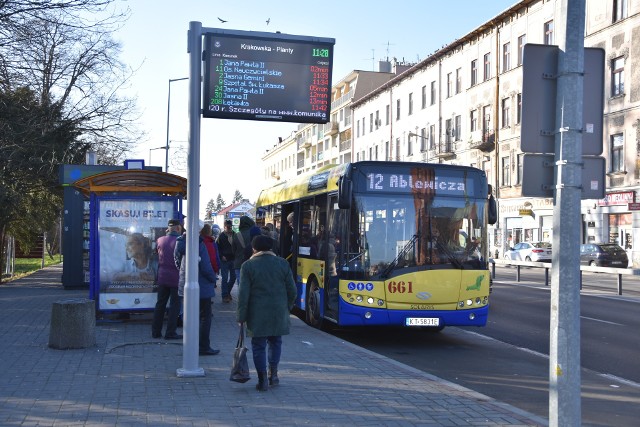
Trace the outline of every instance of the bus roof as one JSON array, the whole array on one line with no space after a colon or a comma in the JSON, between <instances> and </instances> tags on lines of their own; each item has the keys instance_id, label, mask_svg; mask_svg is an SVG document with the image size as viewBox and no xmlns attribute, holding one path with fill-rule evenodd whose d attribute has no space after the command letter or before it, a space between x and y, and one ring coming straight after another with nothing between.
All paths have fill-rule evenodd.
<instances>
[{"instance_id":1,"label":"bus roof","mask_svg":"<svg viewBox=\"0 0 640 427\"><path fill-rule=\"evenodd\" d=\"M299 199L309 196L338 190L337 180L342 176L348 165L349 164L342 164L340 165L327 165L305 174L300 175L290 180L278 184L270 188L262 190L257 200L256 207L264 206L276 203Z\"/></svg>"},{"instance_id":2,"label":"bus roof","mask_svg":"<svg viewBox=\"0 0 640 427\"><path fill-rule=\"evenodd\" d=\"M479 187L472 182L466 182L467 174L481 178L486 186L486 177L483 171L472 167L457 165L409 162L364 161L337 165L328 165L298 176L290 180L278 184L261 192L255 207L260 207L304 198L309 196L326 193L338 190L338 179L349 170L355 171L362 170L383 172L385 171L398 174L408 173L412 170L419 170L430 169L436 171L436 177L452 179L444 182L450 184L465 183L459 195L482 197L486 197L487 189ZM434 193L447 194L447 189L440 186ZM379 188L384 191L400 192L398 188ZM408 187L401 191L410 192ZM450 195L457 195L455 190Z\"/></svg>"}]
</instances>

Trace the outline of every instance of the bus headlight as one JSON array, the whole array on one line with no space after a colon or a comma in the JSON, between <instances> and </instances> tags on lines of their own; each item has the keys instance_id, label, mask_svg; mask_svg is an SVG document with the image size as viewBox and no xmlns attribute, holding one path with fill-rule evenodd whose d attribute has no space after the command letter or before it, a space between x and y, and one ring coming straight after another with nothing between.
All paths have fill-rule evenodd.
<instances>
[{"instance_id":1,"label":"bus headlight","mask_svg":"<svg viewBox=\"0 0 640 427\"><path fill-rule=\"evenodd\" d=\"M384 301L382 300L378 300L377 304L379 305L377 306L382 306L384 305Z\"/></svg>"},{"instance_id":2,"label":"bus headlight","mask_svg":"<svg viewBox=\"0 0 640 427\"><path fill-rule=\"evenodd\" d=\"M369 312L366 312L364 315L364 316L366 319L370 319L372 316L373 315Z\"/></svg>"},{"instance_id":3,"label":"bus headlight","mask_svg":"<svg viewBox=\"0 0 640 427\"><path fill-rule=\"evenodd\" d=\"M368 304L373 304L374 302L374 298L370 297L368 297L367 300Z\"/></svg>"},{"instance_id":4,"label":"bus headlight","mask_svg":"<svg viewBox=\"0 0 640 427\"><path fill-rule=\"evenodd\" d=\"M481 301L480 297L476 297L475 302L476 305L478 305L482 302Z\"/></svg>"},{"instance_id":5,"label":"bus headlight","mask_svg":"<svg viewBox=\"0 0 640 427\"><path fill-rule=\"evenodd\" d=\"M358 302L362 302L363 301L363 297L361 295L357 295L356 297L356 301Z\"/></svg>"},{"instance_id":6,"label":"bus headlight","mask_svg":"<svg viewBox=\"0 0 640 427\"><path fill-rule=\"evenodd\" d=\"M471 299L467 299L469 300L466 300L466 305L471 306L473 302Z\"/></svg>"},{"instance_id":7,"label":"bus headlight","mask_svg":"<svg viewBox=\"0 0 640 427\"><path fill-rule=\"evenodd\" d=\"M472 320L476 319L475 318L475 313L471 312L469 315L469 319Z\"/></svg>"},{"instance_id":8,"label":"bus headlight","mask_svg":"<svg viewBox=\"0 0 640 427\"><path fill-rule=\"evenodd\" d=\"M464 308L464 301L460 301L458 304L459 308Z\"/></svg>"}]
</instances>

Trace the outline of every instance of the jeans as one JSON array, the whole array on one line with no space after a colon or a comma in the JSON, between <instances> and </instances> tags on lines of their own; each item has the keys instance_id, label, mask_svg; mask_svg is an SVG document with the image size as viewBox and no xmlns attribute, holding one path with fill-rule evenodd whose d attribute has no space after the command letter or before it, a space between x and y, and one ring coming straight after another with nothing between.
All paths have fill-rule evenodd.
<instances>
[{"instance_id":1,"label":"jeans","mask_svg":"<svg viewBox=\"0 0 640 427\"><path fill-rule=\"evenodd\" d=\"M268 343L268 360L269 366L273 366L277 367L280 361L282 344L282 336L271 336L267 337L253 337L251 342L252 346L252 352L255 368L257 372L267 372L267 356L266 348Z\"/></svg>"},{"instance_id":2,"label":"jeans","mask_svg":"<svg viewBox=\"0 0 640 427\"><path fill-rule=\"evenodd\" d=\"M168 310L168 321L165 335L175 335L176 333L178 316L181 308L181 302L178 293L178 287L158 286L157 297L157 302L154 310L152 324L152 335L161 335L163 323L167 302L170 301L170 306Z\"/></svg>"},{"instance_id":3,"label":"jeans","mask_svg":"<svg viewBox=\"0 0 640 427\"><path fill-rule=\"evenodd\" d=\"M210 347L210 334L212 318L212 313L211 298L200 298L199 301L199 316L200 320L199 337L199 351L207 351Z\"/></svg>"},{"instance_id":4,"label":"jeans","mask_svg":"<svg viewBox=\"0 0 640 427\"><path fill-rule=\"evenodd\" d=\"M230 261L221 261L221 274L222 280L221 284L222 290L222 298L229 297L230 293L236 279L236 275L234 267L234 261L232 260Z\"/></svg>"}]
</instances>

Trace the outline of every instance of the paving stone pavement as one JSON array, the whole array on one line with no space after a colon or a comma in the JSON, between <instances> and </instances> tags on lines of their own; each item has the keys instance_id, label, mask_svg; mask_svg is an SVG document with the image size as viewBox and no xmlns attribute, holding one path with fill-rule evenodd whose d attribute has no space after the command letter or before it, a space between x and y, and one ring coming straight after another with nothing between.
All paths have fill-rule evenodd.
<instances>
[{"instance_id":1,"label":"paving stone pavement","mask_svg":"<svg viewBox=\"0 0 640 427\"><path fill-rule=\"evenodd\" d=\"M57 350L48 347L52 303L63 299L88 297L88 289L65 290L61 284L62 267L58 265L46 268L26 277L0 285L0 425L7 426L531 426L549 425L547 420L354 345L309 327L296 317L292 317L291 335L283 337L283 352L280 367L280 385L265 392L255 391L256 375L252 369L252 380L244 385L228 381L232 355L238 331L235 319L235 303L223 304L217 294L214 304L214 316L211 335L213 347L221 349L220 355L199 357L199 366L205 370L205 377L178 378L175 371L182 366L182 343L151 338L150 313L132 315L128 320L98 320L96 327L96 345L87 349Z\"/></svg>"}]
</instances>

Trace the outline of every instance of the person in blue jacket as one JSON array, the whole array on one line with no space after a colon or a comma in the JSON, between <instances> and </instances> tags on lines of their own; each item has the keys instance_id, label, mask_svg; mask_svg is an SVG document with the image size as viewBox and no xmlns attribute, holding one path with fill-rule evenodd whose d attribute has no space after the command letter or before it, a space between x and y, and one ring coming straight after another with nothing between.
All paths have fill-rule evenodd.
<instances>
[{"instance_id":1,"label":"person in blue jacket","mask_svg":"<svg viewBox=\"0 0 640 427\"><path fill-rule=\"evenodd\" d=\"M213 349L210 345L210 335L212 316L212 299L215 295L215 291L216 275L211 264L210 257L201 235L199 238L199 261L198 265L199 301L200 322L199 335L199 355L215 355L221 352L217 349ZM174 253L174 260L179 271L179 295L184 297L184 288L186 280L186 232L177 238ZM204 222L200 220L200 230L204 226Z\"/></svg>"}]
</instances>

